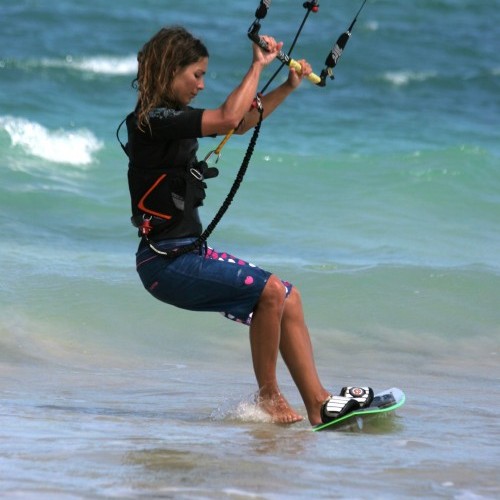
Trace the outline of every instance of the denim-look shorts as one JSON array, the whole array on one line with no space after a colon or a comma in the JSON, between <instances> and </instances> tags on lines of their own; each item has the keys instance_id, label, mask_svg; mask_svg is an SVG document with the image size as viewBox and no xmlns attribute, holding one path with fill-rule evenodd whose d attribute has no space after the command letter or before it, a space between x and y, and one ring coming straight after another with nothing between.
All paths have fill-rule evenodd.
<instances>
[{"instance_id":1,"label":"denim-look shorts","mask_svg":"<svg viewBox=\"0 0 500 500\"><path fill-rule=\"evenodd\" d=\"M272 273L224 252L219 252L207 246L174 258L167 258L154 252L145 241L141 241L136 256L137 271L145 288L157 299L174 306L193 311L212 311L221 313L228 318L241 323L250 324L253 311L269 278ZM163 240L154 244L159 250L166 250L190 244L195 240L193 238ZM286 296L290 294L293 286L289 283L283 280Z\"/></svg>"}]
</instances>

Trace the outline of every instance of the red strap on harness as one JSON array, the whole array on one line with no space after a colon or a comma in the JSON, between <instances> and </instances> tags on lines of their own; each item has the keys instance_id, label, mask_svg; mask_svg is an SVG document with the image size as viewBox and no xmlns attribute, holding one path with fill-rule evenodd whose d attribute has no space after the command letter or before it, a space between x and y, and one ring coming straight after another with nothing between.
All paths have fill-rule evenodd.
<instances>
[{"instance_id":1,"label":"red strap on harness","mask_svg":"<svg viewBox=\"0 0 500 500\"><path fill-rule=\"evenodd\" d=\"M152 224L151 223L151 218L143 218L142 224L139 227L140 232L142 236L147 236L149 233L153 228Z\"/></svg>"}]
</instances>

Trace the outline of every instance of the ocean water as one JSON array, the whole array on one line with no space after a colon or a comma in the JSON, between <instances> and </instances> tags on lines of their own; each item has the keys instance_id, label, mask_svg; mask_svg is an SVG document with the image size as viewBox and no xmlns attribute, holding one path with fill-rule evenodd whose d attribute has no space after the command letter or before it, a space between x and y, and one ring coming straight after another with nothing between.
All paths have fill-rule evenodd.
<instances>
[{"instance_id":1,"label":"ocean water","mask_svg":"<svg viewBox=\"0 0 500 500\"><path fill-rule=\"evenodd\" d=\"M306 83L264 123L250 168L233 204L210 239L210 244L252 261L293 282L301 291L321 378L335 393L344 385L367 384L376 390L398 385L406 392L407 402L394 417L376 421L359 432L312 433L306 421L288 428L269 424L253 405L255 388L246 329L215 314L193 314L158 303L142 289L134 268L136 233L130 224L125 157L115 137L116 126L134 106L135 55L144 42L164 24L183 24L205 40L211 55L205 90L195 104L201 107L217 107L245 73L252 55L246 35L258 2L70 1L4 0L0 6L0 309L0 498L66 499L121 498L230 499L333 498L411 498L490 499L500 497L499 465L500 213L500 31L500 0L367 1L331 82L321 89ZM321 2L319 13L310 16L293 54L308 59L318 74L335 40L349 25L361 1ZM224 148L218 178L210 180L202 218L208 224L227 194L245 152L249 136L233 137ZM305 13L301 2L274 1L261 29L289 45ZM278 370L283 393L304 414L302 402L282 362ZM220 139L202 139L200 157L216 147Z\"/></svg>"}]
</instances>

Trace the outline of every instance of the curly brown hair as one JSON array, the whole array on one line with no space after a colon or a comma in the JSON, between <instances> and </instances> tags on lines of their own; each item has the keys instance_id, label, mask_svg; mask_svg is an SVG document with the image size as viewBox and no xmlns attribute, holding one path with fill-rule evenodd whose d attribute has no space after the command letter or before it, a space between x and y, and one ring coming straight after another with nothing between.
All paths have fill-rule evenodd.
<instances>
[{"instance_id":1,"label":"curly brown hair","mask_svg":"<svg viewBox=\"0 0 500 500\"><path fill-rule=\"evenodd\" d=\"M138 54L138 74L131 84L138 90L138 97L136 110L138 117L138 125L141 130L149 126L149 112L156 107L166 106L178 109L180 105L170 91L174 75L178 70L196 62L202 58L209 57L208 51L204 44L181 26L164 27L146 43Z\"/></svg>"}]
</instances>

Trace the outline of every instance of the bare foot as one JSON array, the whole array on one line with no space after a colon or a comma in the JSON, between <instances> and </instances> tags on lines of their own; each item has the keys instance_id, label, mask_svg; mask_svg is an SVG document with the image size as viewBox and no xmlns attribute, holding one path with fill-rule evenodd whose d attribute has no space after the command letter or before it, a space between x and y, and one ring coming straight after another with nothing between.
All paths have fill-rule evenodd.
<instances>
[{"instance_id":1,"label":"bare foot","mask_svg":"<svg viewBox=\"0 0 500 500\"><path fill-rule=\"evenodd\" d=\"M321 409L326 400L332 395L325 390L324 389L311 404L307 407L308 413L308 418L310 423L314 426L322 423L321 413Z\"/></svg>"},{"instance_id":2,"label":"bare foot","mask_svg":"<svg viewBox=\"0 0 500 500\"><path fill-rule=\"evenodd\" d=\"M256 397L256 401L258 405L262 410L270 415L273 423L286 424L291 424L303 420L303 417L294 411L284 397L279 392L271 394L264 394L262 390Z\"/></svg>"}]
</instances>

